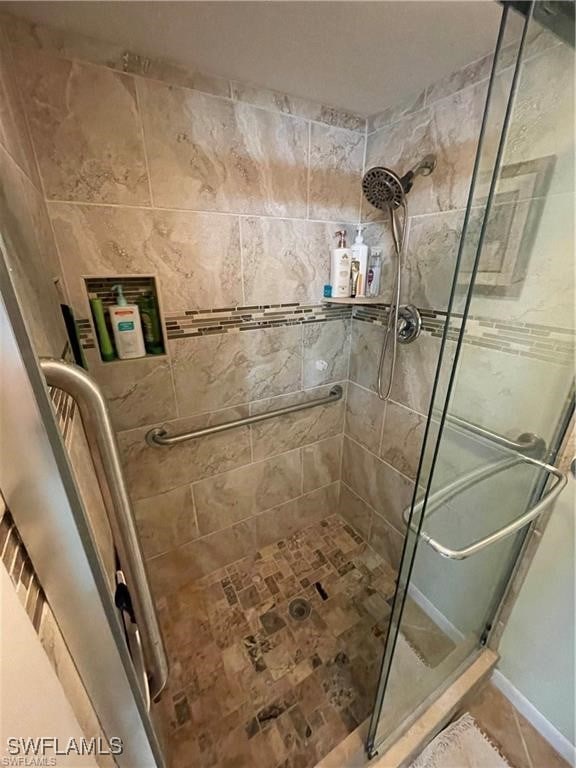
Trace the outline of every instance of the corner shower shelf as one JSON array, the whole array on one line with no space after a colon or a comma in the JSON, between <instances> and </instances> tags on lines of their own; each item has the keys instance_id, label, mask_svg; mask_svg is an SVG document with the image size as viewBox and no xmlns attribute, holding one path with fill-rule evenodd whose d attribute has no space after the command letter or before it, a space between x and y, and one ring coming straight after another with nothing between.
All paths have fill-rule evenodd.
<instances>
[{"instance_id":1,"label":"corner shower shelf","mask_svg":"<svg viewBox=\"0 0 576 768\"><path fill-rule=\"evenodd\" d=\"M359 297L357 298L323 298L323 302L327 304L341 304L352 305L356 304L360 305L379 304L385 303L382 297Z\"/></svg>"}]
</instances>

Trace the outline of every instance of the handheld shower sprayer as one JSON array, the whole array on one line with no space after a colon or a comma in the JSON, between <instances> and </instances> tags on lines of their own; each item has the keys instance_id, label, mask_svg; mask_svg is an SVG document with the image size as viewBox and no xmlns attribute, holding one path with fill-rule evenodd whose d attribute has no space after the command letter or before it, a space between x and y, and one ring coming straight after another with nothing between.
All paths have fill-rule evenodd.
<instances>
[{"instance_id":1,"label":"handheld shower sprayer","mask_svg":"<svg viewBox=\"0 0 576 768\"><path fill-rule=\"evenodd\" d=\"M373 167L366 172L362 180L362 190L367 201L377 209L389 212L391 226L397 259L393 297L388 317L387 326L379 361L377 387L379 397L386 401L390 396L393 381L397 352L397 343L400 330L400 308L402 264L405 245L408 218L407 197L417 176L428 176L435 170L437 160L434 154L427 154L416 166L401 177L390 169L383 167ZM393 341L392 359L390 364L388 380L385 391L383 384L383 368L391 332ZM402 208L402 218L397 214Z\"/></svg>"}]
</instances>

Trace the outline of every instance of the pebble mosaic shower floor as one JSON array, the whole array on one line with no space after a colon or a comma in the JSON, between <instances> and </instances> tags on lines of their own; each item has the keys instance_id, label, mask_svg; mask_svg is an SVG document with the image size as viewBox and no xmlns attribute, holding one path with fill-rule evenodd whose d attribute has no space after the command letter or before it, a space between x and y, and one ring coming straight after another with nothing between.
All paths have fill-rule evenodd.
<instances>
[{"instance_id":1,"label":"pebble mosaic shower floor","mask_svg":"<svg viewBox=\"0 0 576 768\"><path fill-rule=\"evenodd\" d=\"M341 517L334 515L184 588L160 602L160 615L171 663L170 685L155 713L160 719L172 768L311 768L370 715L396 578L393 568L378 556ZM440 639L431 627L415 621L416 643L425 635L428 647L436 654Z\"/></svg>"}]
</instances>

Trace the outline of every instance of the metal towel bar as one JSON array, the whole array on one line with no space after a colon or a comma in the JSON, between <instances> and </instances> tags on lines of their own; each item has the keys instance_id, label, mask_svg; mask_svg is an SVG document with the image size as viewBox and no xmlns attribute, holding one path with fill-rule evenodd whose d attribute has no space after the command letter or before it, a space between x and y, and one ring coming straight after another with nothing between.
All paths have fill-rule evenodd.
<instances>
[{"instance_id":1,"label":"metal towel bar","mask_svg":"<svg viewBox=\"0 0 576 768\"><path fill-rule=\"evenodd\" d=\"M476 469L437 491L429 497L425 517L427 518L447 501L486 479L520 464L528 463L538 467L556 478L556 482L541 500L519 517L493 533L461 549L453 549L440 543L424 530L420 530L420 537L435 551L443 557L455 560L465 559L494 543L499 541L521 529L541 514L556 499L567 483L567 475L555 467L537 459L525 456L518 456ZM420 512L424 503L424 498L414 505L414 513ZM408 524L410 508L408 506L403 513L404 522ZM416 527L412 524L410 529L417 533Z\"/></svg>"},{"instance_id":2,"label":"metal towel bar","mask_svg":"<svg viewBox=\"0 0 576 768\"><path fill-rule=\"evenodd\" d=\"M40 365L48 385L62 390L71 396L77 405L110 521L112 531L131 594L137 624L140 630L144 655L149 681L151 699L157 699L166 685L168 674L168 662L140 548L130 500L125 483L116 438L104 396L95 381L79 366L54 359L41 359Z\"/></svg>"},{"instance_id":3,"label":"metal towel bar","mask_svg":"<svg viewBox=\"0 0 576 768\"><path fill-rule=\"evenodd\" d=\"M268 419L338 401L342 398L343 392L341 385L335 385L330 390L328 395L324 397L254 415L193 431L170 436L164 428L155 428L147 432L145 440L152 447L159 448L159 447L176 445L189 440L225 431L234 428L260 422Z\"/></svg>"},{"instance_id":4,"label":"metal towel bar","mask_svg":"<svg viewBox=\"0 0 576 768\"><path fill-rule=\"evenodd\" d=\"M479 437L487 440L507 449L519 452L534 452L541 455L545 454L546 444L541 436L531 433L523 433L514 441L480 426L452 414L448 414L445 419L451 426L458 427L474 434Z\"/></svg>"}]
</instances>

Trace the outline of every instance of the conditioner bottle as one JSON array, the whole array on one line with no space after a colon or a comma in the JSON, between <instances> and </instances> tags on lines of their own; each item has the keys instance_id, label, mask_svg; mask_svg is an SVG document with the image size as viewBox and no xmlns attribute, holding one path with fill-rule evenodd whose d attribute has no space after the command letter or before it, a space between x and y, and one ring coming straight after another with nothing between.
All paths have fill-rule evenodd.
<instances>
[{"instance_id":1,"label":"conditioner bottle","mask_svg":"<svg viewBox=\"0 0 576 768\"><path fill-rule=\"evenodd\" d=\"M119 359L129 359L142 357L146 355L139 309L136 304L128 304L123 294L122 286L116 285L112 287L117 296L117 304L108 308L117 352Z\"/></svg>"},{"instance_id":2,"label":"conditioner bottle","mask_svg":"<svg viewBox=\"0 0 576 768\"><path fill-rule=\"evenodd\" d=\"M332 252L331 267L332 298L345 298L350 296L351 253L349 248L346 247L346 231L342 230L335 233L335 235L338 239L337 246Z\"/></svg>"}]
</instances>

